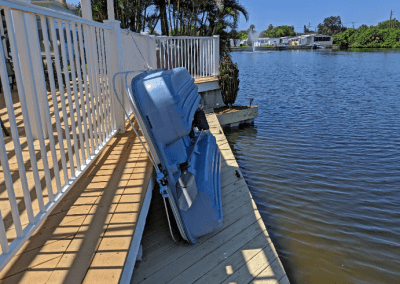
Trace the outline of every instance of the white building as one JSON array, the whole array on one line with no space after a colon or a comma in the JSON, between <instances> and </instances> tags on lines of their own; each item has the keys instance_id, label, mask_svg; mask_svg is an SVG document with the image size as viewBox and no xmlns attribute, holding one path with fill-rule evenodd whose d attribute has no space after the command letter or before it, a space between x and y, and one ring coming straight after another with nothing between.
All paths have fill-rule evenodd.
<instances>
[{"instance_id":1,"label":"white building","mask_svg":"<svg viewBox=\"0 0 400 284\"><path fill-rule=\"evenodd\" d=\"M286 45L290 44L289 43L289 39L291 38L287 37L281 37L277 39L277 44L281 46Z\"/></svg>"},{"instance_id":2,"label":"white building","mask_svg":"<svg viewBox=\"0 0 400 284\"><path fill-rule=\"evenodd\" d=\"M274 44L274 39L272 38L259 38L255 44L255 46L270 46Z\"/></svg>"},{"instance_id":3,"label":"white building","mask_svg":"<svg viewBox=\"0 0 400 284\"><path fill-rule=\"evenodd\" d=\"M240 41L240 45L242 45L247 46L248 44L248 38L244 39Z\"/></svg>"},{"instance_id":4,"label":"white building","mask_svg":"<svg viewBox=\"0 0 400 284\"><path fill-rule=\"evenodd\" d=\"M319 34L311 34L307 35L304 35L300 36L300 40L299 45L304 45L319 44L324 46L331 45L332 45L333 41L333 40L332 36Z\"/></svg>"},{"instance_id":5,"label":"white building","mask_svg":"<svg viewBox=\"0 0 400 284\"><path fill-rule=\"evenodd\" d=\"M230 46L233 47L239 47L241 43L241 40L239 39L230 39Z\"/></svg>"},{"instance_id":6,"label":"white building","mask_svg":"<svg viewBox=\"0 0 400 284\"><path fill-rule=\"evenodd\" d=\"M301 45L301 37L299 36L295 36L297 37L293 37L289 39L289 45Z\"/></svg>"}]
</instances>

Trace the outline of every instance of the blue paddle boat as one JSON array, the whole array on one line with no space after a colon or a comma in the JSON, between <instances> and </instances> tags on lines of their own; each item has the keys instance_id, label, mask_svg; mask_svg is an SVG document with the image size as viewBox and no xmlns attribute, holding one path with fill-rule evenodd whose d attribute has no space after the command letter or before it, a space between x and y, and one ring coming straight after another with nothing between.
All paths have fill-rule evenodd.
<instances>
[{"instance_id":1,"label":"blue paddle boat","mask_svg":"<svg viewBox=\"0 0 400 284\"><path fill-rule=\"evenodd\" d=\"M220 179L221 157L215 138L209 131L209 127L203 111L199 109L200 95L192 77L185 68L176 68L172 70L161 69L144 72L132 79L128 95L135 114L146 140L156 167L157 177L162 195L168 199L179 230L183 238L191 243L195 243L197 238L213 231L221 227L223 220L221 198L221 183Z\"/></svg>"}]
</instances>

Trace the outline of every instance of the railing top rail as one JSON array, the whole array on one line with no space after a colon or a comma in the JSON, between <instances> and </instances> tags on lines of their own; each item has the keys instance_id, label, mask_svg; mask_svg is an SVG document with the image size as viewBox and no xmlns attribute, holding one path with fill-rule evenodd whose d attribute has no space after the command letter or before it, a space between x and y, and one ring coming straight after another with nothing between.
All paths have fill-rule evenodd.
<instances>
[{"instance_id":1,"label":"railing top rail","mask_svg":"<svg viewBox=\"0 0 400 284\"><path fill-rule=\"evenodd\" d=\"M18 1L14 1L0 0L0 6L11 8L13 9L42 15L58 19L66 20L98 27L111 30L111 27L102 23L97 22L88 20L77 16L58 11L39 6Z\"/></svg>"},{"instance_id":2,"label":"railing top rail","mask_svg":"<svg viewBox=\"0 0 400 284\"><path fill-rule=\"evenodd\" d=\"M212 39L216 36L158 36L155 38L160 39Z\"/></svg>"}]
</instances>

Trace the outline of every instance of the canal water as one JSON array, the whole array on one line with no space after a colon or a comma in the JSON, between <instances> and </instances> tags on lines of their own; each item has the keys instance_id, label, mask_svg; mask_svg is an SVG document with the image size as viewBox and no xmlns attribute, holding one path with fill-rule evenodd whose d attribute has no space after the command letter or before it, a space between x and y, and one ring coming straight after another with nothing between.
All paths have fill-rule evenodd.
<instances>
[{"instance_id":1,"label":"canal water","mask_svg":"<svg viewBox=\"0 0 400 284\"><path fill-rule=\"evenodd\" d=\"M264 220L291 282L296 283L400 283L400 51L354 52L325 50L309 51L242 52L232 53L232 60L238 64L240 72L240 89L236 105L248 105L250 96L254 98L253 104L259 106L259 116L251 127L225 133Z\"/></svg>"}]
</instances>

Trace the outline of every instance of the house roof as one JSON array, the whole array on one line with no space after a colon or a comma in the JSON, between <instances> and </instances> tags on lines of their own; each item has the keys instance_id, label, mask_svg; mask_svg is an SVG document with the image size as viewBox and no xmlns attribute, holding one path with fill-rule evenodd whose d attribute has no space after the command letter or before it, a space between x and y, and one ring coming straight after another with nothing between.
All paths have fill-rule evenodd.
<instances>
[{"instance_id":1,"label":"house roof","mask_svg":"<svg viewBox=\"0 0 400 284\"><path fill-rule=\"evenodd\" d=\"M310 36L317 37L315 36L322 37L332 37L332 36L320 34L314 33L316 34L309 34L300 36L304 38L305 37L312 37Z\"/></svg>"}]
</instances>

